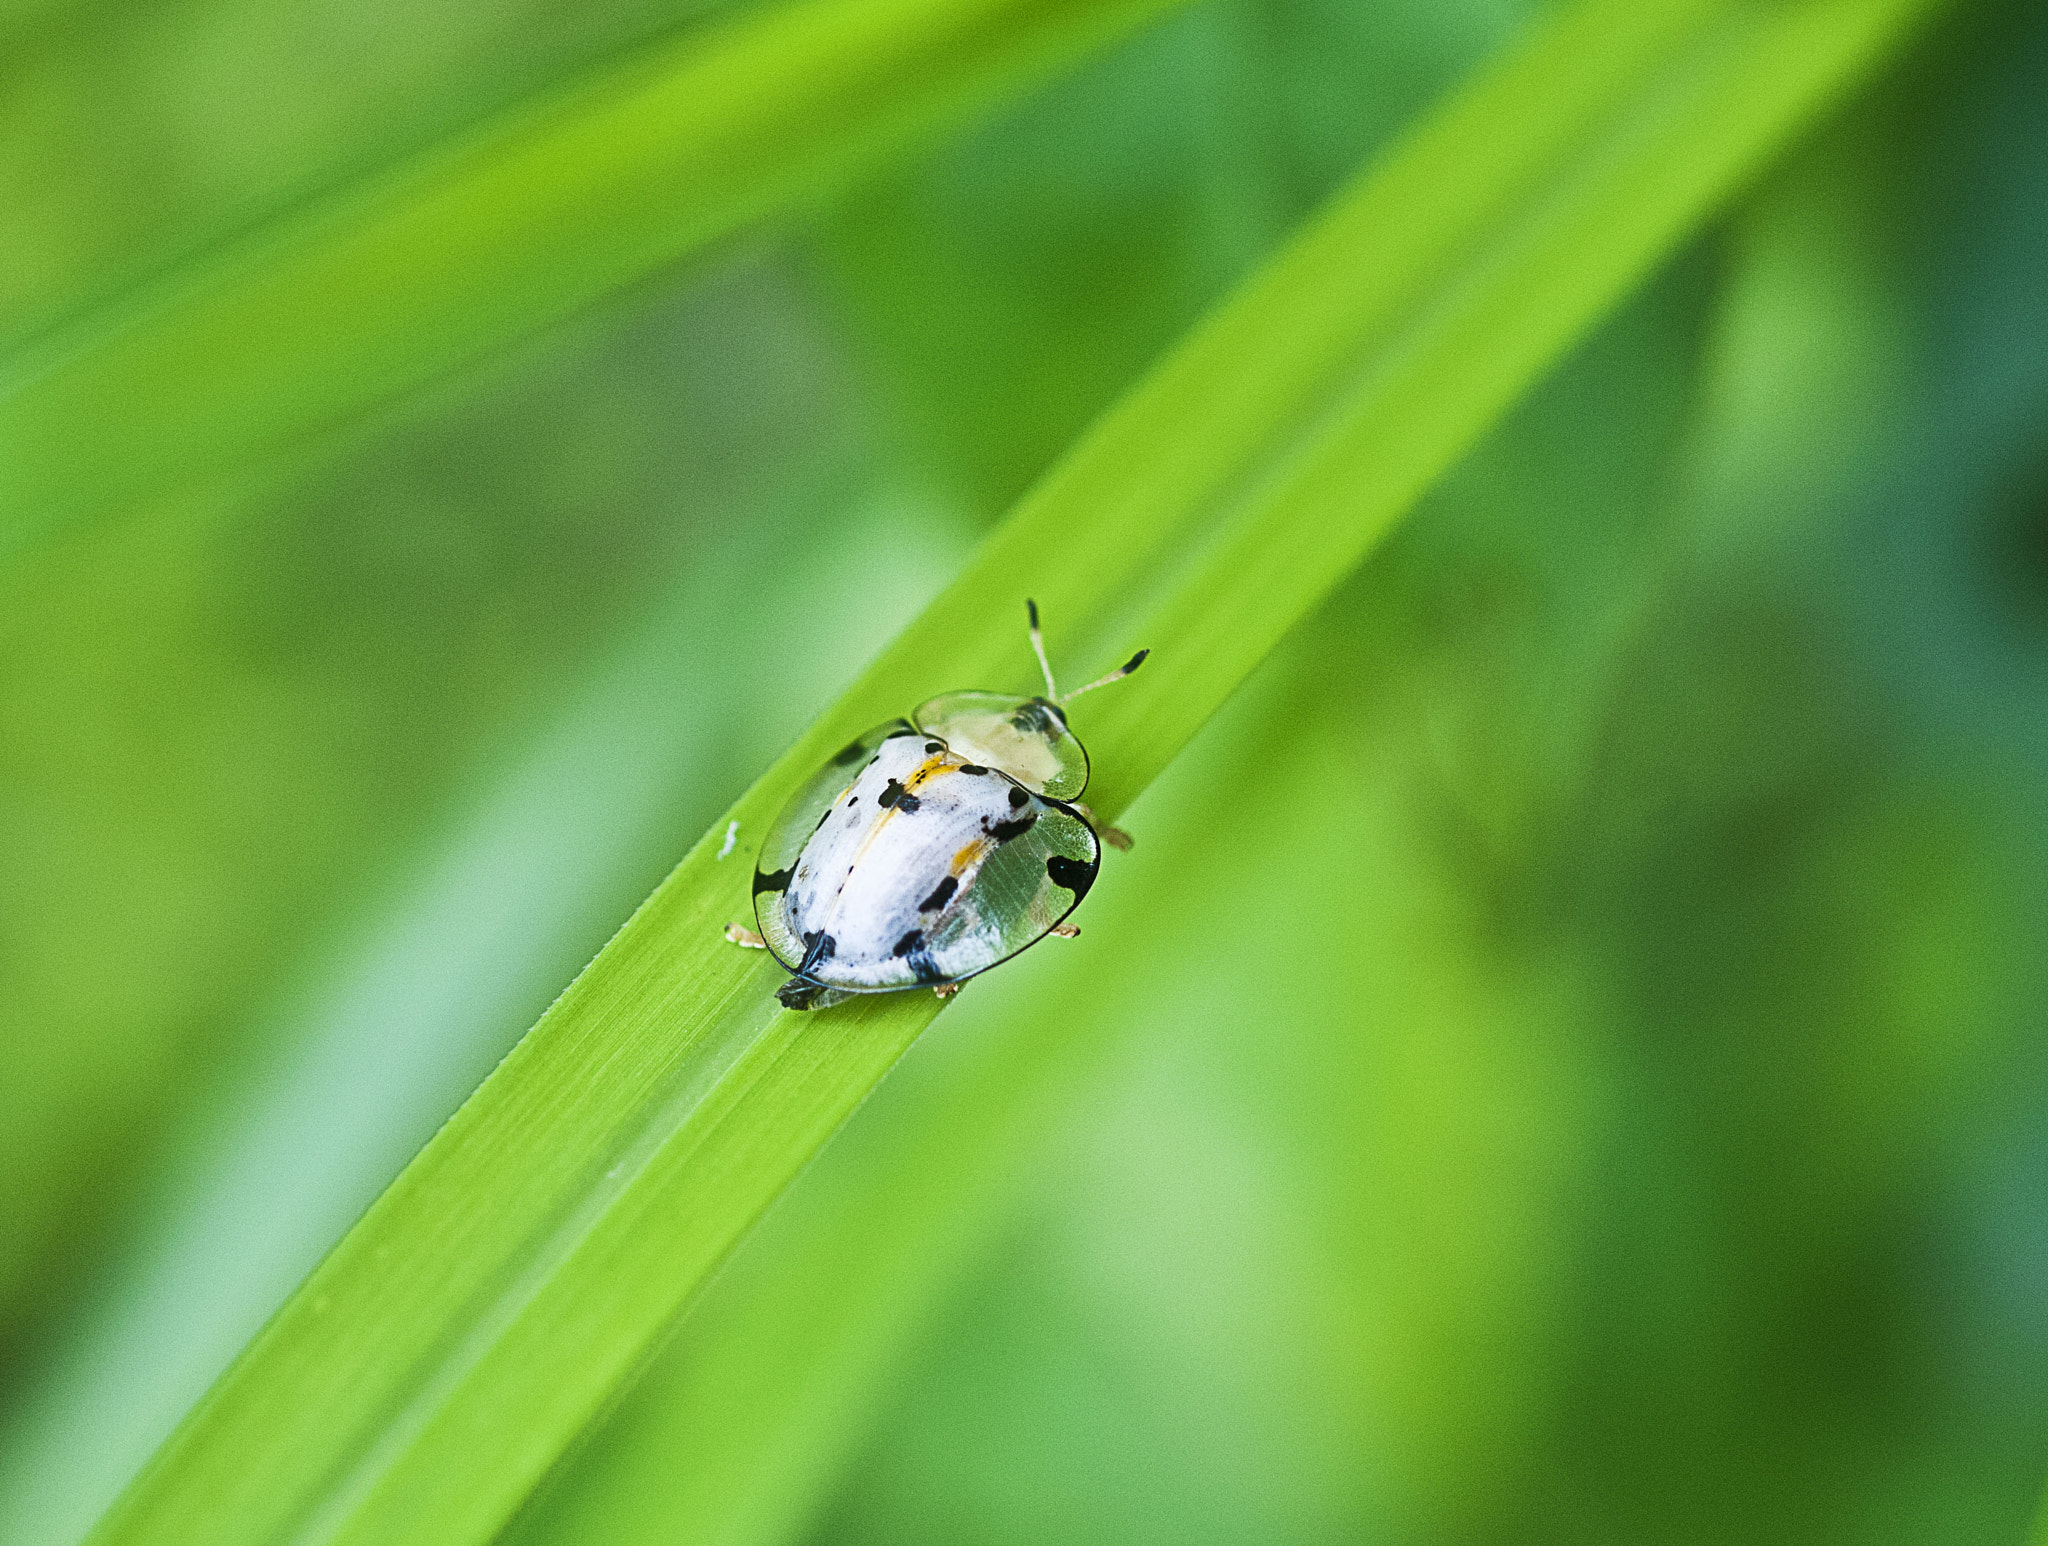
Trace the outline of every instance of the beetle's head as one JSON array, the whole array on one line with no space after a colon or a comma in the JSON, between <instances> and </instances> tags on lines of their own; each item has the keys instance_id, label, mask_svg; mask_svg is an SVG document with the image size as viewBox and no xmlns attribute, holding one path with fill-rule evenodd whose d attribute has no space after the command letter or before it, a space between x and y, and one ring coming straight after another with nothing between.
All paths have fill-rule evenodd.
<instances>
[{"instance_id":1,"label":"beetle's head","mask_svg":"<svg viewBox=\"0 0 2048 1546\"><path fill-rule=\"evenodd\" d=\"M1027 599L1030 643L1046 680L1046 695L1026 698L980 691L963 691L942 695L919 707L914 717L918 730L947 741L954 751L971 763L998 769L1029 789L1055 799L1077 799L1088 783L1089 765L1086 751L1071 731L1062 705L1072 698L1127 677L1143 663L1149 651L1141 650L1118 669L1061 697L1044 649L1036 603Z\"/></svg>"}]
</instances>

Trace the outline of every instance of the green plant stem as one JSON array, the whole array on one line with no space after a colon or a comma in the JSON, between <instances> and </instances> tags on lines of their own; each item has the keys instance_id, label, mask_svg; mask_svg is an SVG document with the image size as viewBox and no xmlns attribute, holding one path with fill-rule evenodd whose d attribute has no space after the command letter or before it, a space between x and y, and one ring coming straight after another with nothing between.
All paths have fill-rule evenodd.
<instances>
[{"instance_id":1,"label":"green plant stem","mask_svg":"<svg viewBox=\"0 0 2048 1546\"><path fill-rule=\"evenodd\" d=\"M1113 819L1251 669L1505 407L1799 127L1868 70L1928 6L1917 0L1803 0L1787 4L1591 2L1571 7L1469 85L1343 194L1069 454L951 586L733 808L741 849L721 861L722 819L287 1304L101 1526L100 1542L474 1542L486 1539L643 1359L692 1293L936 1013L929 995L882 997L812 1017L777 1012L774 963L724 945L719 930L748 913L747 857L789 789L854 732L949 686L1026 687L1033 679L1016 620L1024 594L1038 596L1063 669L1083 680L1143 644L1156 650L1144 672L1075 711L1099 772L1089 799Z\"/></svg>"}]
</instances>

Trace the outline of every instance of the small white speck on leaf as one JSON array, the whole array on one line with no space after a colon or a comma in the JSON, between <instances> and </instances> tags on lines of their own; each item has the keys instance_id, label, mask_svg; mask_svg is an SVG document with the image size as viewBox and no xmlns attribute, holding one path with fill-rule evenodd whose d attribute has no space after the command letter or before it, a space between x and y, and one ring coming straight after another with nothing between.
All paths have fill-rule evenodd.
<instances>
[{"instance_id":1,"label":"small white speck on leaf","mask_svg":"<svg viewBox=\"0 0 2048 1546\"><path fill-rule=\"evenodd\" d=\"M736 820L732 820L729 824L721 847L716 856L717 860L723 860L732 852L735 846L740 823Z\"/></svg>"}]
</instances>

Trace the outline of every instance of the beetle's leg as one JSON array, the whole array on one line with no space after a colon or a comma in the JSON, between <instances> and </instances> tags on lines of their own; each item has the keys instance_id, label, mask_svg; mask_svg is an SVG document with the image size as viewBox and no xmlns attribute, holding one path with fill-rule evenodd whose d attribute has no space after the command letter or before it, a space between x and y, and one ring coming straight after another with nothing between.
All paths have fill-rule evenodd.
<instances>
[{"instance_id":1,"label":"beetle's leg","mask_svg":"<svg viewBox=\"0 0 2048 1546\"><path fill-rule=\"evenodd\" d=\"M1070 802L1083 816L1103 841L1120 850L1128 851L1134 846L1134 839L1121 829L1107 823L1083 802Z\"/></svg>"},{"instance_id":2,"label":"beetle's leg","mask_svg":"<svg viewBox=\"0 0 2048 1546\"><path fill-rule=\"evenodd\" d=\"M959 982L950 982L933 985L933 991L936 997L942 1002L947 1001L959 993L963 985Z\"/></svg>"},{"instance_id":3,"label":"beetle's leg","mask_svg":"<svg viewBox=\"0 0 2048 1546\"><path fill-rule=\"evenodd\" d=\"M1053 926L1049 932L1053 935L1064 938L1078 938L1081 932L1077 926L1065 923L1061 923Z\"/></svg>"},{"instance_id":4,"label":"beetle's leg","mask_svg":"<svg viewBox=\"0 0 2048 1546\"><path fill-rule=\"evenodd\" d=\"M778 988L776 995L782 1006L793 1011L809 1011L826 1009L846 1001L852 994L793 976Z\"/></svg>"},{"instance_id":5,"label":"beetle's leg","mask_svg":"<svg viewBox=\"0 0 2048 1546\"><path fill-rule=\"evenodd\" d=\"M744 948L765 950L767 946L763 936L739 923L728 923L723 932L727 941Z\"/></svg>"}]
</instances>

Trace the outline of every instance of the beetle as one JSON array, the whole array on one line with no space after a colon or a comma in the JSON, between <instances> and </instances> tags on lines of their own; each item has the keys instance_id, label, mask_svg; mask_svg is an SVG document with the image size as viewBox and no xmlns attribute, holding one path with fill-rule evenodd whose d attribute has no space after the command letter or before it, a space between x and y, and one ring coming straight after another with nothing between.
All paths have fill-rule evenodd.
<instances>
[{"instance_id":1,"label":"beetle","mask_svg":"<svg viewBox=\"0 0 2048 1546\"><path fill-rule=\"evenodd\" d=\"M1043 696L1022 697L979 690L947 692L851 741L793 795L766 833L756 863L752 890L759 933L733 923L724 932L733 943L769 950L792 975L776 995L789 1010L823 1009L855 995L927 987L947 999L966 981L1050 934L1078 935L1065 920L1087 894L1097 875L1102 840L1127 849L1131 840L1079 802L1090 776L1087 752L1068 725L1066 703L1136 672L1150 651L1142 650L1113 672L1061 697L1045 652L1036 603L1027 600L1029 638L1047 685Z\"/></svg>"}]
</instances>

